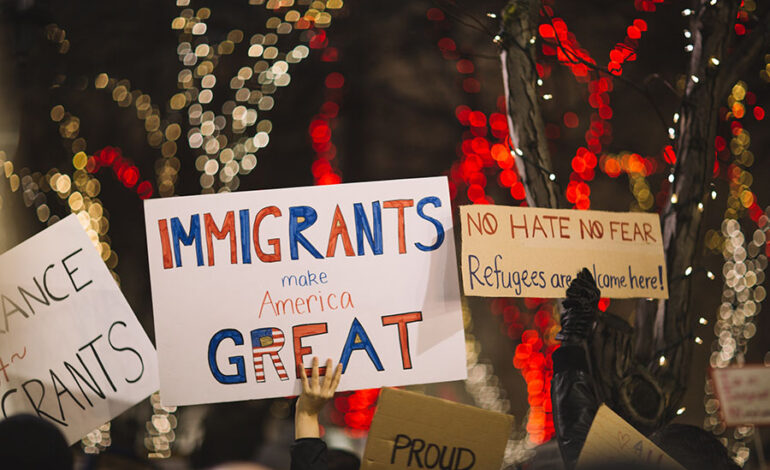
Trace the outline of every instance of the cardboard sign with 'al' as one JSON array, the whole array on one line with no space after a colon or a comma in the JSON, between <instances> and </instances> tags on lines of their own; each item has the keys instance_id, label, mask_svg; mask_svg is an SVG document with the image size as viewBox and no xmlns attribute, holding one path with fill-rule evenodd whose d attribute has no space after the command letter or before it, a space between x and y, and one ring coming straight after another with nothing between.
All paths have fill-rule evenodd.
<instances>
[{"instance_id":1,"label":"cardboard sign with 'al'","mask_svg":"<svg viewBox=\"0 0 770 470\"><path fill-rule=\"evenodd\" d=\"M180 405L290 396L300 393L299 367L309 367L313 355L344 364L339 391L466 379L466 355L448 183L446 177L438 177L155 199L144 201L154 316L160 369L161 397L164 405Z\"/></svg>"},{"instance_id":2,"label":"cardboard sign with 'al'","mask_svg":"<svg viewBox=\"0 0 770 470\"><path fill-rule=\"evenodd\" d=\"M513 421L512 416L402 390L384 388L381 393L369 433L361 470L440 468L456 470L483 470L500 468Z\"/></svg>"},{"instance_id":3,"label":"cardboard sign with 'al'","mask_svg":"<svg viewBox=\"0 0 770 470\"><path fill-rule=\"evenodd\" d=\"M605 465L609 462L636 462L660 468L685 470L682 466L604 404L597 412L578 460L577 469L589 468L593 465Z\"/></svg>"},{"instance_id":4,"label":"cardboard sign with 'al'","mask_svg":"<svg viewBox=\"0 0 770 470\"><path fill-rule=\"evenodd\" d=\"M462 275L464 291L468 296L558 298L563 296L572 279L584 266L591 271L603 296L610 298L668 298L668 284L659 218L657 214L634 212L624 213L484 205L460 206L462 241Z\"/></svg>"},{"instance_id":5,"label":"cardboard sign with 'al'","mask_svg":"<svg viewBox=\"0 0 770 470\"><path fill-rule=\"evenodd\" d=\"M0 393L3 415L9 416L21 413L37 414L60 428L70 445L159 389L156 351L76 215L70 215L0 256Z\"/></svg>"},{"instance_id":6,"label":"cardboard sign with 'al'","mask_svg":"<svg viewBox=\"0 0 770 470\"><path fill-rule=\"evenodd\" d=\"M722 415L727 426L747 425L770 425L770 367L757 365L752 366L720 368L711 370L711 375L719 402Z\"/></svg>"}]
</instances>

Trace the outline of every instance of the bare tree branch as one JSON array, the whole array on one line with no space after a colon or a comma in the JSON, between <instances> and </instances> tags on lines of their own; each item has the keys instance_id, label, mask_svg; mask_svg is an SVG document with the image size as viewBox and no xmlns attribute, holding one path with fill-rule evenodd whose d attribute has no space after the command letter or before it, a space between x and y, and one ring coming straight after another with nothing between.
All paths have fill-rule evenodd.
<instances>
[{"instance_id":1,"label":"bare tree branch","mask_svg":"<svg viewBox=\"0 0 770 470\"><path fill-rule=\"evenodd\" d=\"M538 11L539 1L511 0L502 12L503 30L499 39L502 46L501 52L502 70L507 103L509 131L512 144L520 151L515 153L516 165L519 176L526 190L527 203L532 206L551 207L555 208L559 206L556 184L550 178L552 167L536 85L537 77L534 47L530 40L535 37L532 19L532 13Z\"/></svg>"}]
</instances>

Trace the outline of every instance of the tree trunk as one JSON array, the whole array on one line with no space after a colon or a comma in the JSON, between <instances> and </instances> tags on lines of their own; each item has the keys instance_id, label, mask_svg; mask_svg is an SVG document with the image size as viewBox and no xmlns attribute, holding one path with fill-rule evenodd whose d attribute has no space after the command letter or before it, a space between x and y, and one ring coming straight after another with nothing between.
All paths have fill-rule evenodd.
<instances>
[{"instance_id":1,"label":"tree trunk","mask_svg":"<svg viewBox=\"0 0 770 470\"><path fill-rule=\"evenodd\" d=\"M558 196L555 182L550 179L552 167L537 90L537 74L535 58L535 44L530 40L536 37L532 17L538 13L539 1L511 0L503 11L503 34L500 35L502 71L507 102L508 124L512 146L515 150L514 155L518 174L525 188L528 205L533 206L558 208Z\"/></svg>"},{"instance_id":2,"label":"tree trunk","mask_svg":"<svg viewBox=\"0 0 770 470\"><path fill-rule=\"evenodd\" d=\"M662 211L663 243L666 257L670 299L653 302L642 300L638 303L636 332L653 333L637 342L635 350L628 347L631 332L603 324L594 340L593 352L613 350L618 356L611 361L617 370L608 377L596 377L608 391L608 404L638 427L648 429L668 423L679 407L686 388L693 345L691 338L697 316L690 308L692 273L699 271L696 262L702 234L702 213L708 199L715 157L714 142L717 130L719 108L733 84L761 54L768 42L768 11L755 13L761 18L755 31L741 40L741 49L735 49L736 35L731 32L741 0L721 0L712 5L709 0L694 0L690 20L693 48L687 68L688 76L681 107L676 142L676 161L672 197ZM509 125L512 143L524 154L516 156L517 168L527 192L527 201L532 206L558 208L558 196L554 184L549 177L551 166L536 86L533 15L540 6L538 0L510 0L503 12L503 29L500 36L502 70L508 106ZM596 364L607 363L607 358L593 357ZM666 356L665 366L660 366L659 357L662 353ZM686 275L689 266L694 270Z\"/></svg>"}]
</instances>

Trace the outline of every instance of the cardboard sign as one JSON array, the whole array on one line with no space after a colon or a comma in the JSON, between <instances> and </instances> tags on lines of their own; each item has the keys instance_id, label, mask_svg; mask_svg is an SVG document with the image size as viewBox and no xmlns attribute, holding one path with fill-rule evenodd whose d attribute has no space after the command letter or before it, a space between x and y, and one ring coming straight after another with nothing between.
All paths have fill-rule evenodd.
<instances>
[{"instance_id":1,"label":"cardboard sign","mask_svg":"<svg viewBox=\"0 0 770 470\"><path fill-rule=\"evenodd\" d=\"M382 390L369 433L361 467L361 470L439 468L456 470L489 469L500 469L513 421L513 416L456 403L412 392L387 388Z\"/></svg>"},{"instance_id":2,"label":"cardboard sign","mask_svg":"<svg viewBox=\"0 0 770 470\"><path fill-rule=\"evenodd\" d=\"M284 189L149 200L144 203L163 404L178 405L297 395L301 388L298 365L308 367L313 355L341 362L345 367L339 390L457 380L466 378L466 358L447 179L443 177L409 180Z\"/></svg>"},{"instance_id":3,"label":"cardboard sign","mask_svg":"<svg viewBox=\"0 0 770 470\"><path fill-rule=\"evenodd\" d=\"M725 424L729 426L746 425L770 425L770 367L755 365L756 366L733 367L712 369L711 374Z\"/></svg>"},{"instance_id":4,"label":"cardboard sign","mask_svg":"<svg viewBox=\"0 0 770 470\"><path fill-rule=\"evenodd\" d=\"M0 256L0 305L3 315L0 319L0 402L4 417L20 413L36 414L56 424L71 444L148 396L158 389L157 359L152 345L76 216L71 215Z\"/></svg>"},{"instance_id":5,"label":"cardboard sign","mask_svg":"<svg viewBox=\"0 0 770 470\"><path fill-rule=\"evenodd\" d=\"M618 298L668 298L668 285L658 214L565 210L487 205L460 206L462 237L462 272L464 291L468 296L562 298L570 282L584 266L592 271L603 297Z\"/></svg>"},{"instance_id":6,"label":"cardboard sign","mask_svg":"<svg viewBox=\"0 0 770 470\"><path fill-rule=\"evenodd\" d=\"M589 468L593 465L605 465L609 462L617 461L622 462L636 462L661 468L678 469L685 470L682 466L605 405L602 405L597 412L578 460L577 469Z\"/></svg>"}]
</instances>

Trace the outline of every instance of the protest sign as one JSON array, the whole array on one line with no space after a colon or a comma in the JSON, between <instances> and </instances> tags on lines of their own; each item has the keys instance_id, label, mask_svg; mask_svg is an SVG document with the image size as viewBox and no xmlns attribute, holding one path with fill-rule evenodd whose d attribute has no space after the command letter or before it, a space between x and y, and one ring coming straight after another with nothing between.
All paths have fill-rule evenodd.
<instances>
[{"instance_id":1,"label":"protest sign","mask_svg":"<svg viewBox=\"0 0 770 470\"><path fill-rule=\"evenodd\" d=\"M154 311L160 368L161 398L166 406L294 395L300 393L299 364L308 368L313 355L343 363L344 371L339 390L344 390L464 379L467 373L450 202L446 177L157 199L144 201Z\"/></svg>"},{"instance_id":2,"label":"protest sign","mask_svg":"<svg viewBox=\"0 0 770 470\"><path fill-rule=\"evenodd\" d=\"M605 465L609 462L635 462L660 468L678 469L685 470L682 466L604 404L597 412L582 449L578 460L577 469L588 468L594 465Z\"/></svg>"},{"instance_id":3,"label":"protest sign","mask_svg":"<svg viewBox=\"0 0 770 470\"><path fill-rule=\"evenodd\" d=\"M565 210L487 205L460 206L462 237L462 272L464 291L469 296L562 298L572 279L585 266L591 271L604 297L617 298L668 298L668 285L658 214Z\"/></svg>"},{"instance_id":4,"label":"protest sign","mask_svg":"<svg viewBox=\"0 0 770 470\"><path fill-rule=\"evenodd\" d=\"M756 365L752 366L717 368L711 370L711 376L720 406L721 412L726 425L730 426L747 425L770 425L770 367Z\"/></svg>"},{"instance_id":5,"label":"protest sign","mask_svg":"<svg viewBox=\"0 0 770 470\"><path fill-rule=\"evenodd\" d=\"M158 389L157 359L152 345L77 217L71 215L0 256L0 301L3 317L0 321L0 406L4 417L22 413L35 414L56 424L71 444L148 396Z\"/></svg>"},{"instance_id":6,"label":"protest sign","mask_svg":"<svg viewBox=\"0 0 770 470\"><path fill-rule=\"evenodd\" d=\"M381 393L369 433L361 467L362 470L422 468L436 468L456 470L489 469L500 469L513 421L513 416L456 403L407 391L385 388Z\"/></svg>"}]
</instances>

